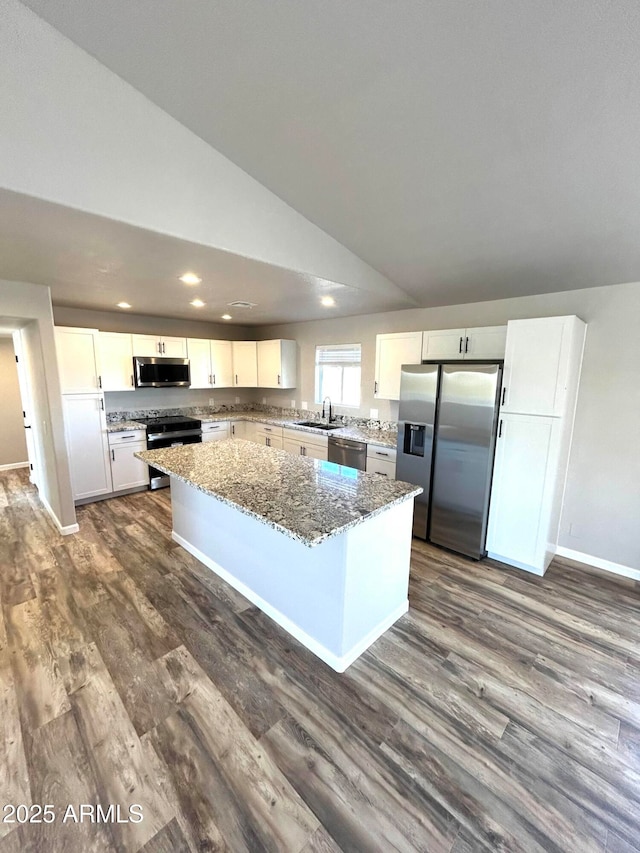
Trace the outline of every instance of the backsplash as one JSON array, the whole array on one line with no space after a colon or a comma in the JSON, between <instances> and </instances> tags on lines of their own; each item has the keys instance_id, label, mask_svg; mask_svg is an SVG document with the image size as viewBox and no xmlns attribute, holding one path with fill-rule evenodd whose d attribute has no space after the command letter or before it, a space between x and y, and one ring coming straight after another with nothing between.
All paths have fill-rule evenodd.
<instances>
[{"instance_id":1,"label":"backsplash","mask_svg":"<svg viewBox=\"0 0 640 853\"><path fill-rule=\"evenodd\" d=\"M213 406L189 406L135 409L107 412L107 422L112 423L146 417L171 416L180 415L197 417L217 414L250 412L276 418L282 418L288 420L314 420L321 421L320 413L313 411L279 407L254 403L230 403ZM397 422L375 420L362 417L354 417L342 415L337 415L334 421L345 426L365 427L376 430L397 430Z\"/></svg>"}]
</instances>

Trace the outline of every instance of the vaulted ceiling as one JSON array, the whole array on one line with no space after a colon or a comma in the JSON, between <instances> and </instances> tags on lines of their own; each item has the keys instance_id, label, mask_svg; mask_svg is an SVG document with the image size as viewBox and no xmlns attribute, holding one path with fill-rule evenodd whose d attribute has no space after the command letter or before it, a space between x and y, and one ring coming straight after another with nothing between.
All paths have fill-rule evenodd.
<instances>
[{"instance_id":1,"label":"vaulted ceiling","mask_svg":"<svg viewBox=\"0 0 640 853\"><path fill-rule=\"evenodd\" d=\"M440 305L640 280L640 4L635 0L400 0L305 0L188 0L24 0L32 10L424 306Z\"/></svg>"}]
</instances>

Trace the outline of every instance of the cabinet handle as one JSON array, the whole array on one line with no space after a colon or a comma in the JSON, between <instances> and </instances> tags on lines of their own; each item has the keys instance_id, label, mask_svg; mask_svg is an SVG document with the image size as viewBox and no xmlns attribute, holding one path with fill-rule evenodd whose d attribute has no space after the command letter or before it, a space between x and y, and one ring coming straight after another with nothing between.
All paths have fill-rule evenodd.
<instances>
[{"instance_id":1,"label":"cabinet handle","mask_svg":"<svg viewBox=\"0 0 640 853\"><path fill-rule=\"evenodd\" d=\"M281 383L281 377L279 373L277 376L277 384L280 385Z\"/></svg>"},{"instance_id":2,"label":"cabinet handle","mask_svg":"<svg viewBox=\"0 0 640 853\"><path fill-rule=\"evenodd\" d=\"M133 373L130 378L131 378L131 386L134 387L134 378Z\"/></svg>"},{"instance_id":3,"label":"cabinet handle","mask_svg":"<svg viewBox=\"0 0 640 853\"><path fill-rule=\"evenodd\" d=\"M111 453L112 462L113 461L115 461L115 452L112 448Z\"/></svg>"},{"instance_id":4,"label":"cabinet handle","mask_svg":"<svg viewBox=\"0 0 640 853\"><path fill-rule=\"evenodd\" d=\"M166 352L166 347L165 342L162 342L162 351L164 355Z\"/></svg>"},{"instance_id":5,"label":"cabinet handle","mask_svg":"<svg viewBox=\"0 0 640 853\"><path fill-rule=\"evenodd\" d=\"M502 432L503 422L501 418L499 424L498 438L501 438L502 436Z\"/></svg>"},{"instance_id":6,"label":"cabinet handle","mask_svg":"<svg viewBox=\"0 0 640 853\"><path fill-rule=\"evenodd\" d=\"M235 378L235 383L237 386L238 382L238 376L236 373Z\"/></svg>"},{"instance_id":7,"label":"cabinet handle","mask_svg":"<svg viewBox=\"0 0 640 853\"><path fill-rule=\"evenodd\" d=\"M466 355L468 353L468 349L469 337L465 337L465 349L464 351Z\"/></svg>"},{"instance_id":8,"label":"cabinet handle","mask_svg":"<svg viewBox=\"0 0 640 853\"><path fill-rule=\"evenodd\" d=\"M104 400L102 397L100 401L102 411L104 411Z\"/></svg>"},{"instance_id":9,"label":"cabinet handle","mask_svg":"<svg viewBox=\"0 0 640 853\"><path fill-rule=\"evenodd\" d=\"M98 385L101 390L102 388L102 378L100 374L98 377Z\"/></svg>"},{"instance_id":10,"label":"cabinet handle","mask_svg":"<svg viewBox=\"0 0 640 853\"><path fill-rule=\"evenodd\" d=\"M374 383L374 394L376 394L378 390L378 383L377 379Z\"/></svg>"},{"instance_id":11,"label":"cabinet handle","mask_svg":"<svg viewBox=\"0 0 640 853\"><path fill-rule=\"evenodd\" d=\"M389 453L377 451L375 451L375 454L379 456L389 457Z\"/></svg>"},{"instance_id":12,"label":"cabinet handle","mask_svg":"<svg viewBox=\"0 0 640 853\"><path fill-rule=\"evenodd\" d=\"M381 476L388 477L388 474L383 472L374 472Z\"/></svg>"},{"instance_id":13,"label":"cabinet handle","mask_svg":"<svg viewBox=\"0 0 640 853\"><path fill-rule=\"evenodd\" d=\"M506 390L507 390L506 386L504 386L502 392L502 396L501 405L504 406L505 402L506 394Z\"/></svg>"},{"instance_id":14,"label":"cabinet handle","mask_svg":"<svg viewBox=\"0 0 640 853\"><path fill-rule=\"evenodd\" d=\"M162 354L162 346L161 342L158 342L157 345L157 349L159 354Z\"/></svg>"},{"instance_id":15,"label":"cabinet handle","mask_svg":"<svg viewBox=\"0 0 640 853\"><path fill-rule=\"evenodd\" d=\"M214 385L216 384L216 375L214 374L212 374L212 380L211 384Z\"/></svg>"},{"instance_id":16,"label":"cabinet handle","mask_svg":"<svg viewBox=\"0 0 640 853\"><path fill-rule=\"evenodd\" d=\"M463 337L461 336L459 340L459 354L463 353L462 352Z\"/></svg>"},{"instance_id":17,"label":"cabinet handle","mask_svg":"<svg viewBox=\"0 0 640 853\"><path fill-rule=\"evenodd\" d=\"M272 431L272 428L268 427L264 426L266 427L263 427L264 431L268 432Z\"/></svg>"},{"instance_id":18,"label":"cabinet handle","mask_svg":"<svg viewBox=\"0 0 640 853\"><path fill-rule=\"evenodd\" d=\"M231 431L232 435L235 435L235 426L233 423L231 426Z\"/></svg>"}]
</instances>

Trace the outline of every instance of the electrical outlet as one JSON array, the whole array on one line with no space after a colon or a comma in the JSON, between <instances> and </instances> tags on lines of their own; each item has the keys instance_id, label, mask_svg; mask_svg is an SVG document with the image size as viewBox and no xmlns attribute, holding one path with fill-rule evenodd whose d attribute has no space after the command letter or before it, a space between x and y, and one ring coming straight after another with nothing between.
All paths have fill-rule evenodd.
<instances>
[{"instance_id":1,"label":"electrical outlet","mask_svg":"<svg viewBox=\"0 0 640 853\"><path fill-rule=\"evenodd\" d=\"M209 399L209 406L214 407L215 405L215 398L211 397Z\"/></svg>"},{"instance_id":2,"label":"electrical outlet","mask_svg":"<svg viewBox=\"0 0 640 853\"><path fill-rule=\"evenodd\" d=\"M308 405L307 401L301 401L301 409L304 410L308 410Z\"/></svg>"},{"instance_id":3,"label":"electrical outlet","mask_svg":"<svg viewBox=\"0 0 640 853\"><path fill-rule=\"evenodd\" d=\"M240 397L238 396L235 397L235 402L236 404L240 403Z\"/></svg>"},{"instance_id":4,"label":"electrical outlet","mask_svg":"<svg viewBox=\"0 0 640 853\"><path fill-rule=\"evenodd\" d=\"M376 420L379 418L379 410L376 408L370 408L370 418Z\"/></svg>"},{"instance_id":5,"label":"electrical outlet","mask_svg":"<svg viewBox=\"0 0 640 853\"><path fill-rule=\"evenodd\" d=\"M296 403L295 399L292 399L291 402L291 408L294 409L296 408Z\"/></svg>"}]
</instances>

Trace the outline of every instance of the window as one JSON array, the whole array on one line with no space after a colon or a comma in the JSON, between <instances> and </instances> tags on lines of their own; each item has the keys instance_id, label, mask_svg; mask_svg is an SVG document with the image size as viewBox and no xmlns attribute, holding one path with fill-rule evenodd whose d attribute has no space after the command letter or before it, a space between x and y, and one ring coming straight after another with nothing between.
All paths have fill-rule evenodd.
<instances>
[{"instance_id":1,"label":"window","mask_svg":"<svg viewBox=\"0 0 640 853\"><path fill-rule=\"evenodd\" d=\"M321 403L326 396L330 397L332 404L346 406L359 407L361 394L361 344L337 344L316 347L316 378L315 383L316 403Z\"/></svg>"}]
</instances>

